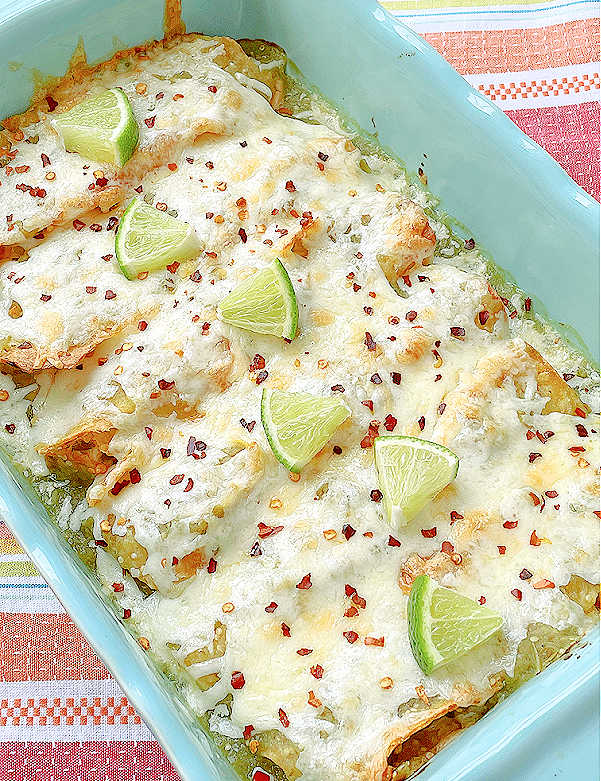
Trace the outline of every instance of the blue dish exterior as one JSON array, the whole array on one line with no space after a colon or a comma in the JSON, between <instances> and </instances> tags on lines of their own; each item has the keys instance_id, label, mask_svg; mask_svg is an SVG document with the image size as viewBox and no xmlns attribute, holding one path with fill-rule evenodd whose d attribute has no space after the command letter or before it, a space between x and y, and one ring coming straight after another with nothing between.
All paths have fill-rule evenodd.
<instances>
[{"instance_id":1,"label":"blue dish exterior","mask_svg":"<svg viewBox=\"0 0 601 781\"><path fill-rule=\"evenodd\" d=\"M546 153L523 134L502 112L472 89L425 41L387 15L373 0L183 0L187 29L241 37L261 37L283 44L307 78L363 128L372 128L372 116L382 145L403 157L410 170L425 162L430 185L448 211L472 229L502 267L508 270L523 288L543 300L551 317L586 335L586 347L593 357L598 356L599 278L599 207ZM508 778L586 780L599 778L599 630L593 631L583 648L548 668L457 739L430 763L420 776L425 781L494 781ZM175 696L172 683L156 675L141 649L114 617L95 580L75 556L27 485L10 466L0 464L0 511L48 583L119 682L163 746L184 781L234 781L235 775ZM64 71L80 35L91 62L111 54L116 31L124 46L162 35L163 0L21 0L0 0L0 117L24 109L32 91L29 67L53 74Z\"/></svg>"}]
</instances>

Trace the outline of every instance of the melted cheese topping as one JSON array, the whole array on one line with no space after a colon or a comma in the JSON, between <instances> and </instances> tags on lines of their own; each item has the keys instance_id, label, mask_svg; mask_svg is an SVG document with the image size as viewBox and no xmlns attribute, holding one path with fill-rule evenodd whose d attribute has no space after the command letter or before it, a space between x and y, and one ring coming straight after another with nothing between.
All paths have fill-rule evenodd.
<instances>
[{"instance_id":1,"label":"melted cheese topping","mask_svg":"<svg viewBox=\"0 0 601 781\"><path fill-rule=\"evenodd\" d=\"M586 631L592 620L558 589L574 574L598 582L597 451L593 419L544 411L550 395L572 393L559 376L547 387L522 337L525 328L508 317L472 253L432 264L434 235L418 202L424 199L389 160L361 154L346 137L322 124L309 124L274 113L247 69L229 73L214 64L217 42L181 43L149 64L141 61L132 80L121 79L139 120L157 114L152 129L141 120L141 149L153 146L162 132L179 137L179 146L161 147L159 164L132 181L148 202L165 205L193 225L205 249L197 261L129 283L110 259L113 235L103 217L100 232L63 228L30 252L28 261L4 264L0 344L28 341L49 353L80 348L77 368L39 374L31 427L26 424L24 391L1 375L12 432L0 433L33 471L44 473L38 450L53 468L72 465L94 476L81 517L94 517L94 536L108 545L98 552L98 574L111 592L116 581L126 585L118 597L161 662L179 665L190 705L202 713L233 693L231 720L218 711L211 722L234 738L250 723L258 730L280 730L298 749L295 772L307 780L385 778L388 737L412 734L423 715L408 703L420 693L449 709L485 701L495 690L498 671L512 673L518 645L534 621ZM503 631L474 652L426 677L409 651L406 611L408 587L421 570L503 615ZM461 457L458 477L405 529L390 528L372 492L378 485L370 439L376 432L415 435L445 443ZM260 397L264 386L341 396L353 414L295 479L274 459L260 424ZM242 280L268 264L279 256L289 271L299 304L299 334L290 344L219 323L215 305ZM56 170L75 188L79 181L58 151ZM153 96L151 109L134 88L141 81ZM197 139L199 123L211 121L212 132ZM232 689L232 673L244 675L244 687ZM153 590L144 600L133 577ZM14 300L23 311L17 319L8 312Z\"/></svg>"}]
</instances>

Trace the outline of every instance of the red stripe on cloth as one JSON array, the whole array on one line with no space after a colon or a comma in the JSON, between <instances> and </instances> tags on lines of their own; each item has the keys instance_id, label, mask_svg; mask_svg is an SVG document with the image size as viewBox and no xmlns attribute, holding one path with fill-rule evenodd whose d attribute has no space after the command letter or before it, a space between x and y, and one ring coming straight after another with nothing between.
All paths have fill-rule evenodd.
<instances>
[{"instance_id":1,"label":"red stripe on cloth","mask_svg":"<svg viewBox=\"0 0 601 781\"><path fill-rule=\"evenodd\" d=\"M507 115L528 135L551 154L577 183L596 199L600 200L600 171L599 149L600 127L600 108L597 101L575 105L506 111Z\"/></svg>"},{"instance_id":2,"label":"red stripe on cloth","mask_svg":"<svg viewBox=\"0 0 601 781\"><path fill-rule=\"evenodd\" d=\"M12 742L0 743L0 778L4 781L133 781L180 781L180 778L156 741L116 741L111 743L90 741L65 743L37 742L20 743Z\"/></svg>"},{"instance_id":3,"label":"red stripe on cloth","mask_svg":"<svg viewBox=\"0 0 601 781\"><path fill-rule=\"evenodd\" d=\"M9 682L32 680L46 681L53 680L99 680L108 678L109 674L103 664L95 655L88 643L66 614L20 614L0 613L0 681Z\"/></svg>"},{"instance_id":4,"label":"red stripe on cloth","mask_svg":"<svg viewBox=\"0 0 601 781\"><path fill-rule=\"evenodd\" d=\"M533 70L597 62L599 57L599 26L597 18L590 18L547 27L524 29L426 33L424 37L433 46L460 72L469 74Z\"/></svg>"}]
</instances>

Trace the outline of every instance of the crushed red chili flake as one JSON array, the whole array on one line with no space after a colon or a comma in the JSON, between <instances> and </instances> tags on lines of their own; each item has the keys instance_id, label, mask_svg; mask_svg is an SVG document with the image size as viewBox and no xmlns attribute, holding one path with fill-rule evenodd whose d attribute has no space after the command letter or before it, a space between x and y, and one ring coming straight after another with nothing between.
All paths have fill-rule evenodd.
<instances>
[{"instance_id":1,"label":"crushed red chili flake","mask_svg":"<svg viewBox=\"0 0 601 781\"><path fill-rule=\"evenodd\" d=\"M347 641L351 644L355 643L358 638L358 634L352 630L343 632L343 635Z\"/></svg>"},{"instance_id":2,"label":"crushed red chili flake","mask_svg":"<svg viewBox=\"0 0 601 781\"><path fill-rule=\"evenodd\" d=\"M281 624L281 628L282 634L286 637L290 637L291 635L290 628L286 623L282 622Z\"/></svg>"},{"instance_id":3,"label":"crushed red chili flake","mask_svg":"<svg viewBox=\"0 0 601 781\"><path fill-rule=\"evenodd\" d=\"M117 496L129 483L126 481L121 482L117 481L114 485L110 491L110 492L113 496Z\"/></svg>"},{"instance_id":4,"label":"crushed red chili flake","mask_svg":"<svg viewBox=\"0 0 601 781\"><path fill-rule=\"evenodd\" d=\"M279 708L278 713L279 719L283 727L285 728L289 727L290 723L286 713L282 708Z\"/></svg>"},{"instance_id":5,"label":"crushed red chili flake","mask_svg":"<svg viewBox=\"0 0 601 781\"><path fill-rule=\"evenodd\" d=\"M522 599L522 592L520 589L514 588L516 589L512 589L510 593L519 601L523 600Z\"/></svg>"},{"instance_id":6,"label":"crushed red chili flake","mask_svg":"<svg viewBox=\"0 0 601 781\"><path fill-rule=\"evenodd\" d=\"M233 671L231 677L231 685L233 689L237 690L242 688L245 684L245 679L243 673L240 671Z\"/></svg>"},{"instance_id":7,"label":"crushed red chili flake","mask_svg":"<svg viewBox=\"0 0 601 781\"><path fill-rule=\"evenodd\" d=\"M331 386L331 391L334 392L339 392L343 393L345 392L345 388L341 385L340 384L336 384L336 385Z\"/></svg>"},{"instance_id":8,"label":"crushed red chili flake","mask_svg":"<svg viewBox=\"0 0 601 781\"><path fill-rule=\"evenodd\" d=\"M365 609L366 605L366 600L357 593L355 592L351 597L351 601L358 607L362 609Z\"/></svg>"},{"instance_id":9,"label":"crushed red chili flake","mask_svg":"<svg viewBox=\"0 0 601 781\"><path fill-rule=\"evenodd\" d=\"M367 646L372 646L383 647L385 642L384 637L374 638L376 637L366 636L364 639L364 644Z\"/></svg>"},{"instance_id":10,"label":"crushed red chili flake","mask_svg":"<svg viewBox=\"0 0 601 781\"><path fill-rule=\"evenodd\" d=\"M321 152L318 152L318 157L322 162L326 162L327 161L329 157L330 156L325 153Z\"/></svg>"},{"instance_id":11,"label":"crushed red chili flake","mask_svg":"<svg viewBox=\"0 0 601 781\"><path fill-rule=\"evenodd\" d=\"M313 649L305 648L301 648L296 651L297 655L303 656L310 655L313 651Z\"/></svg>"},{"instance_id":12,"label":"crushed red chili flake","mask_svg":"<svg viewBox=\"0 0 601 781\"><path fill-rule=\"evenodd\" d=\"M567 382L575 377L575 374L571 373L563 373L563 380Z\"/></svg>"},{"instance_id":13,"label":"crushed red chili flake","mask_svg":"<svg viewBox=\"0 0 601 781\"><path fill-rule=\"evenodd\" d=\"M265 607L265 612L269 613L273 613L277 609L278 605L279 604L273 601L270 604Z\"/></svg>"},{"instance_id":14,"label":"crushed red chili flake","mask_svg":"<svg viewBox=\"0 0 601 781\"><path fill-rule=\"evenodd\" d=\"M548 490L550 491L545 491L545 496L548 498L555 498L558 496L558 492L554 490Z\"/></svg>"},{"instance_id":15,"label":"crushed red chili flake","mask_svg":"<svg viewBox=\"0 0 601 781\"><path fill-rule=\"evenodd\" d=\"M214 558L210 558L209 562L208 563L207 570L209 574L214 574L217 568L217 562Z\"/></svg>"},{"instance_id":16,"label":"crushed red chili flake","mask_svg":"<svg viewBox=\"0 0 601 781\"><path fill-rule=\"evenodd\" d=\"M105 299L107 300L111 300L115 298L116 298L116 293L115 293L111 290L107 290L105 293Z\"/></svg>"},{"instance_id":17,"label":"crushed red chili flake","mask_svg":"<svg viewBox=\"0 0 601 781\"><path fill-rule=\"evenodd\" d=\"M406 313L405 318L407 321L412 322L416 319L417 315L417 313L415 310L411 310Z\"/></svg>"},{"instance_id":18,"label":"crushed red chili flake","mask_svg":"<svg viewBox=\"0 0 601 781\"><path fill-rule=\"evenodd\" d=\"M86 227L85 223L78 219L74 219L72 223L73 227L75 230L80 231L85 227Z\"/></svg>"},{"instance_id":19,"label":"crushed red chili flake","mask_svg":"<svg viewBox=\"0 0 601 781\"><path fill-rule=\"evenodd\" d=\"M488 320L490 316L490 314L487 310L483 310L478 313L478 318L480 325L484 326Z\"/></svg>"},{"instance_id":20,"label":"crushed red chili flake","mask_svg":"<svg viewBox=\"0 0 601 781\"><path fill-rule=\"evenodd\" d=\"M441 551L446 554L449 555L453 553L454 553L454 547L452 543L448 541L444 541L441 546Z\"/></svg>"},{"instance_id":21,"label":"crushed red chili flake","mask_svg":"<svg viewBox=\"0 0 601 781\"><path fill-rule=\"evenodd\" d=\"M16 427L14 423L10 423L5 425L5 430L10 434L14 434Z\"/></svg>"},{"instance_id":22,"label":"crushed red chili flake","mask_svg":"<svg viewBox=\"0 0 601 781\"><path fill-rule=\"evenodd\" d=\"M529 462L532 463L538 458L542 458L542 454L537 452L531 452L529 455Z\"/></svg>"},{"instance_id":23,"label":"crushed red chili flake","mask_svg":"<svg viewBox=\"0 0 601 781\"><path fill-rule=\"evenodd\" d=\"M531 440L535 437L535 432L529 429L526 432L526 439L530 441Z\"/></svg>"},{"instance_id":24,"label":"crushed red chili flake","mask_svg":"<svg viewBox=\"0 0 601 781\"><path fill-rule=\"evenodd\" d=\"M131 616L131 609L127 608L125 608L123 612L123 619L129 619Z\"/></svg>"},{"instance_id":25,"label":"crushed red chili flake","mask_svg":"<svg viewBox=\"0 0 601 781\"><path fill-rule=\"evenodd\" d=\"M498 545L497 548L498 546L499 555L505 555L506 551L506 546L502 545Z\"/></svg>"},{"instance_id":26,"label":"crushed red chili flake","mask_svg":"<svg viewBox=\"0 0 601 781\"><path fill-rule=\"evenodd\" d=\"M184 489L184 492L189 492L193 487L194 483L192 478L188 478L186 486Z\"/></svg>"},{"instance_id":27,"label":"crushed red chili flake","mask_svg":"<svg viewBox=\"0 0 601 781\"><path fill-rule=\"evenodd\" d=\"M460 520L464 519L464 516L460 514L453 510L450 513L451 524L453 524L456 520Z\"/></svg>"},{"instance_id":28,"label":"crushed red chili flake","mask_svg":"<svg viewBox=\"0 0 601 781\"><path fill-rule=\"evenodd\" d=\"M137 468L133 468L129 473L129 477L130 481L132 484L136 484L140 482L141 480L141 476Z\"/></svg>"},{"instance_id":29,"label":"crushed red chili flake","mask_svg":"<svg viewBox=\"0 0 601 781\"><path fill-rule=\"evenodd\" d=\"M40 296L40 300L44 302L51 300L52 296L47 294L43 294Z\"/></svg>"},{"instance_id":30,"label":"crushed red chili flake","mask_svg":"<svg viewBox=\"0 0 601 781\"><path fill-rule=\"evenodd\" d=\"M391 535L389 535L388 540L388 546L393 547L400 547L401 545L400 541Z\"/></svg>"},{"instance_id":31,"label":"crushed red chili flake","mask_svg":"<svg viewBox=\"0 0 601 781\"><path fill-rule=\"evenodd\" d=\"M523 580L527 580L531 578L532 578L532 572L525 568L519 573L519 578Z\"/></svg>"},{"instance_id":32,"label":"crushed red chili flake","mask_svg":"<svg viewBox=\"0 0 601 781\"><path fill-rule=\"evenodd\" d=\"M365 335L364 344L365 344L368 350L372 351L376 349L376 343L373 339L372 335L368 332L366 330Z\"/></svg>"},{"instance_id":33,"label":"crushed red chili flake","mask_svg":"<svg viewBox=\"0 0 601 781\"><path fill-rule=\"evenodd\" d=\"M259 385L266 380L268 376L268 372L264 370L258 373L255 380L256 384Z\"/></svg>"},{"instance_id":34,"label":"crushed red chili flake","mask_svg":"<svg viewBox=\"0 0 601 781\"><path fill-rule=\"evenodd\" d=\"M310 672L313 677L317 679L321 679L323 676L324 669L321 665L317 664L318 665L315 665L310 668Z\"/></svg>"},{"instance_id":35,"label":"crushed red chili flake","mask_svg":"<svg viewBox=\"0 0 601 781\"><path fill-rule=\"evenodd\" d=\"M370 498L372 501L377 503L382 501L383 495L381 491L377 489L373 489L370 493Z\"/></svg>"},{"instance_id":36,"label":"crushed red chili flake","mask_svg":"<svg viewBox=\"0 0 601 781\"><path fill-rule=\"evenodd\" d=\"M144 122L148 128L153 128L155 123L156 117L156 115L144 119Z\"/></svg>"},{"instance_id":37,"label":"crushed red chili flake","mask_svg":"<svg viewBox=\"0 0 601 781\"><path fill-rule=\"evenodd\" d=\"M527 297L524 301L524 308L526 312L530 312L531 310L531 298Z\"/></svg>"},{"instance_id":38,"label":"crushed red chili flake","mask_svg":"<svg viewBox=\"0 0 601 781\"><path fill-rule=\"evenodd\" d=\"M465 329L462 327L455 326L450 328L450 334L455 338L459 339L463 339L465 336Z\"/></svg>"},{"instance_id":39,"label":"crushed red chili flake","mask_svg":"<svg viewBox=\"0 0 601 781\"><path fill-rule=\"evenodd\" d=\"M345 595L349 597L350 597L356 593L356 589L351 585L349 584L345 584Z\"/></svg>"},{"instance_id":40,"label":"crushed red chili flake","mask_svg":"<svg viewBox=\"0 0 601 781\"><path fill-rule=\"evenodd\" d=\"M353 290L354 292L358 292L361 288L361 287L362 286L357 283L353 283Z\"/></svg>"},{"instance_id":41,"label":"crushed red chili flake","mask_svg":"<svg viewBox=\"0 0 601 781\"><path fill-rule=\"evenodd\" d=\"M533 588L538 590L543 589L551 588L555 588L555 583L545 578L540 580L533 584Z\"/></svg>"},{"instance_id":42,"label":"crushed red chili flake","mask_svg":"<svg viewBox=\"0 0 601 781\"><path fill-rule=\"evenodd\" d=\"M247 236L246 232L243 227L238 230L238 234L243 244L247 242Z\"/></svg>"},{"instance_id":43,"label":"crushed red chili flake","mask_svg":"<svg viewBox=\"0 0 601 781\"><path fill-rule=\"evenodd\" d=\"M421 533L424 538L432 538L436 536L437 532L437 527L433 527L429 529L421 529Z\"/></svg>"},{"instance_id":44,"label":"crushed red chili flake","mask_svg":"<svg viewBox=\"0 0 601 781\"><path fill-rule=\"evenodd\" d=\"M114 591L114 592L119 593L124 591L124 584L120 582L116 582L111 585Z\"/></svg>"},{"instance_id":45,"label":"crushed red chili flake","mask_svg":"<svg viewBox=\"0 0 601 781\"><path fill-rule=\"evenodd\" d=\"M288 180L285 185L285 189L290 192L295 192L296 188L292 180Z\"/></svg>"},{"instance_id":46,"label":"crushed red chili flake","mask_svg":"<svg viewBox=\"0 0 601 781\"><path fill-rule=\"evenodd\" d=\"M255 541L250 550L249 555L252 557L258 557L262 555L262 550L260 546L258 541Z\"/></svg>"},{"instance_id":47,"label":"crushed red chili flake","mask_svg":"<svg viewBox=\"0 0 601 781\"><path fill-rule=\"evenodd\" d=\"M486 603L486 599L484 596L480 596L478 601L480 605L484 605Z\"/></svg>"},{"instance_id":48,"label":"crushed red chili flake","mask_svg":"<svg viewBox=\"0 0 601 781\"><path fill-rule=\"evenodd\" d=\"M575 446L568 448L568 450L573 453L580 453L585 452L585 448L581 446Z\"/></svg>"},{"instance_id":49,"label":"crushed red chili flake","mask_svg":"<svg viewBox=\"0 0 601 781\"><path fill-rule=\"evenodd\" d=\"M296 589L305 590L310 589L312 585L311 578L311 573L307 573L296 585Z\"/></svg>"},{"instance_id":50,"label":"crushed red chili flake","mask_svg":"<svg viewBox=\"0 0 601 781\"><path fill-rule=\"evenodd\" d=\"M535 530L532 531L530 538L530 545L538 547L541 543L540 539L537 535Z\"/></svg>"},{"instance_id":51,"label":"crushed red chili flake","mask_svg":"<svg viewBox=\"0 0 601 781\"><path fill-rule=\"evenodd\" d=\"M389 413L384 420L384 426L388 432L393 431L397 424L397 419Z\"/></svg>"},{"instance_id":52,"label":"crushed red chili flake","mask_svg":"<svg viewBox=\"0 0 601 781\"><path fill-rule=\"evenodd\" d=\"M418 421L418 425L420 429L420 431L423 431L425 427L425 417L423 416L421 416Z\"/></svg>"},{"instance_id":53,"label":"crushed red chili flake","mask_svg":"<svg viewBox=\"0 0 601 781\"><path fill-rule=\"evenodd\" d=\"M444 412L446 408L446 403L442 402L441 402L438 407L437 411L439 415L442 415ZM436 375L439 376L440 378L440 375Z\"/></svg>"},{"instance_id":54,"label":"crushed red chili flake","mask_svg":"<svg viewBox=\"0 0 601 781\"><path fill-rule=\"evenodd\" d=\"M182 482L184 477L184 474L176 474L169 481L171 485L176 485Z\"/></svg>"},{"instance_id":55,"label":"crushed red chili flake","mask_svg":"<svg viewBox=\"0 0 601 781\"><path fill-rule=\"evenodd\" d=\"M355 617L359 615L359 613L358 609L354 606L350 606L344 613L344 617L350 618Z\"/></svg>"},{"instance_id":56,"label":"crushed red chili flake","mask_svg":"<svg viewBox=\"0 0 601 781\"><path fill-rule=\"evenodd\" d=\"M578 407L577 406L574 410L574 413L578 416L582 418L586 418L587 413L585 411Z\"/></svg>"},{"instance_id":57,"label":"crushed red chili flake","mask_svg":"<svg viewBox=\"0 0 601 781\"><path fill-rule=\"evenodd\" d=\"M356 533L356 529L355 529L349 524L344 524L342 528L342 533L348 542Z\"/></svg>"},{"instance_id":58,"label":"crushed red chili flake","mask_svg":"<svg viewBox=\"0 0 601 781\"><path fill-rule=\"evenodd\" d=\"M374 408L373 401L371 400L365 400L361 402L362 405L366 407L373 413Z\"/></svg>"},{"instance_id":59,"label":"crushed red chili flake","mask_svg":"<svg viewBox=\"0 0 601 781\"><path fill-rule=\"evenodd\" d=\"M243 736L244 740L248 741L251 737L254 730L254 726L252 725L246 725L244 728L243 732Z\"/></svg>"},{"instance_id":60,"label":"crushed red chili flake","mask_svg":"<svg viewBox=\"0 0 601 781\"><path fill-rule=\"evenodd\" d=\"M342 449L340 446L336 445L334 446L333 447L333 453L337 455L343 454L342 453Z\"/></svg>"},{"instance_id":61,"label":"crushed red chili flake","mask_svg":"<svg viewBox=\"0 0 601 781\"><path fill-rule=\"evenodd\" d=\"M157 384L160 390L168 390L172 389L175 385L175 381L167 381L164 379L159 379Z\"/></svg>"},{"instance_id":62,"label":"crushed red chili flake","mask_svg":"<svg viewBox=\"0 0 601 781\"><path fill-rule=\"evenodd\" d=\"M518 521L505 521L502 526L506 529L513 529L517 527L518 523Z\"/></svg>"},{"instance_id":63,"label":"crushed red chili flake","mask_svg":"<svg viewBox=\"0 0 601 781\"><path fill-rule=\"evenodd\" d=\"M393 384L398 385L401 383L401 379L402 379L401 373L397 372L391 372L390 374Z\"/></svg>"},{"instance_id":64,"label":"crushed red chili flake","mask_svg":"<svg viewBox=\"0 0 601 781\"><path fill-rule=\"evenodd\" d=\"M363 309L366 315L370 316L373 315L373 308L370 306L364 306Z\"/></svg>"},{"instance_id":65,"label":"crushed red chili flake","mask_svg":"<svg viewBox=\"0 0 601 781\"><path fill-rule=\"evenodd\" d=\"M100 257L106 262L108 262L113 258L113 254L107 254Z\"/></svg>"},{"instance_id":66,"label":"crushed red chili flake","mask_svg":"<svg viewBox=\"0 0 601 781\"><path fill-rule=\"evenodd\" d=\"M580 438L581 437L588 437L588 432L586 428L581 424L576 424L575 428Z\"/></svg>"},{"instance_id":67,"label":"crushed red chili flake","mask_svg":"<svg viewBox=\"0 0 601 781\"><path fill-rule=\"evenodd\" d=\"M263 522L259 522L258 525L259 532L258 533L259 538L264 539L279 533L284 529L283 525L273 527L265 524Z\"/></svg>"},{"instance_id":68,"label":"crushed red chili flake","mask_svg":"<svg viewBox=\"0 0 601 781\"><path fill-rule=\"evenodd\" d=\"M160 448L161 457L165 459L170 457L171 453L171 449L169 448Z\"/></svg>"}]
</instances>

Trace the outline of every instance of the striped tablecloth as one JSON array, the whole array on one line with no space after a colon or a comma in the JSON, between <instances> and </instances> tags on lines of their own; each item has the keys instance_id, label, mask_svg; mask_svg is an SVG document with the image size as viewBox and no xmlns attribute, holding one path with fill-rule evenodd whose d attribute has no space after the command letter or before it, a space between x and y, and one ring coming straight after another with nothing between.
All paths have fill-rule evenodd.
<instances>
[{"instance_id":1,"label":"striped tablecloth","mask_svg":"<svg viewBox=\"0 0 601 781\"><path fill-rule=\"evenodd\" d=\"M157 743L5 527L0 521L0 780L10 781L178 781L178 777ZM585 190L599 199L599 44L598 3L584 0L542 2L538 0L497 0L489 5L482 0L386 0L382 5L426 38L472 85L497 103L523 130L546 149Z\"/></svg>"}]
</instances>

